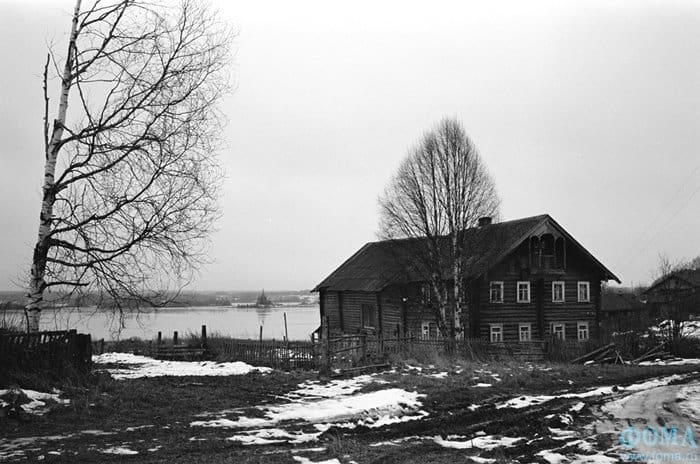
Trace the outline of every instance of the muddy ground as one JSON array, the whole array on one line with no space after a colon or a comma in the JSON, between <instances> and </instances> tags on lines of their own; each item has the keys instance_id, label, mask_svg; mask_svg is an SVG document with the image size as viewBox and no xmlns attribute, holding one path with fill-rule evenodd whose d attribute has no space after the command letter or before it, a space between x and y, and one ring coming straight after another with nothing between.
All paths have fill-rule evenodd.
<instances>
[{"instance_id":1,"label":"muddy ground","mask_svg":"<svg viewBox=\"0 0 700 464\"><path fill-rule=\"evenodd\" d=\"M55 405L42 415L21 414L19 418L0 418L0 461L15 462L97 463L108 462L181 463L305 463L335 459L341 463L551 462L551 453L566 456L578 456L578 462L616 462L616 430L598 433L589 425L600 419L600 405L625 391L583 397L555 398L539 404L535 401L525 407L501 407L505 401L535 395L585 392L596 386L622 386L679 373L684 374L670 383L700 382L699 366L603 366L474 364L444 367L424 366L420 369L404 365L376 374L358 390L358 394L393 388L422 394L420 410L428 414L418 419L377 427L359 425L352 429L331 427L315 439L300 443L245 444L229 439L236 433L227 427L192 427L192 422L207 416L208 412L232 410L251 419L262 417L261 406L279 404L302 383L319 381L315 373L278 371L223 377L162 377L116 380L106 373L96 373L87 382L60 385L62 396L71 399L70 405ZM507 446L469 447L467 439L487 436L516 438ZM295 425L302 432L314 432L313 424Z\"/></svg>"}]
</instances>

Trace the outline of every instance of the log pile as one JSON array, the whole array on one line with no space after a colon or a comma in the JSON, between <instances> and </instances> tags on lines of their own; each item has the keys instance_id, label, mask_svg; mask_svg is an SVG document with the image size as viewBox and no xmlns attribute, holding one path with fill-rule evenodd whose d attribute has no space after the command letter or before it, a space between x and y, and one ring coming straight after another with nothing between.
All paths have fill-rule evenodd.
<instances>
[{"instance_id":1,"label":"log pile","mask_svg":"<svg viewBox=\"0 0 700 464\"><path fill-rule=\"evenodd\" d=\"M610 343L586 354L571 361L572 364L624 364L624 361L621 356L618 349L614 343Z\"/></svg>"},{"instance_id":2,"label":"log pile","mask_svg":"<svg viewBox=\"0 0 700 464\"><path fill-rule=\"evenodd\" d=\"M637 358L627 361L622 358L620 351L614 343L607 344L571 361L572 364L636 364L645 361L660 359L669 359L674 357L670 353L667 342L665 342L649 350Z\"/></svg>"},{"instance_id":3,"label":"log pile","mask_svg":"<svg viewBox=\"0 0 700 464\"><path fill-rule=\"evenodd\" d=\"M669 359L673 358L669 350L668 343L664 342L648 351L643 354L630 362L636 363L658 359Z\"/></svg>"}]
</instances>

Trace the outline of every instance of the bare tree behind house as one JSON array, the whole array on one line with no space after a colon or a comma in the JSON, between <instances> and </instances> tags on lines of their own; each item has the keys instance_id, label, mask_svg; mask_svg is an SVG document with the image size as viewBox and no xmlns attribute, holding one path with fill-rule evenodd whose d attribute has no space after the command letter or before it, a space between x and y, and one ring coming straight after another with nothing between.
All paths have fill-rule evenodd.
<instances>
[{"instance_id":1,"label":"bare tree behind house","mask_svg":"<svg viewBox=\"0 0 700 464\"><path fill-rule=\"evenodd\" d=\"M62 59L50 52L44 70L44 150L45 162L38 236L34 246L25 311L29 330L37 330L45 291L52 289L68 293L91 292L109 297L121 310L125 301L132 305L160 303L188 280L203 261L208 236L219 213L217 198L222 175L215 156L223 122L216 103L229 91L227 70L232 33L203 2L188 0L172 3L134 0L96 1L84 10L78 0L73 13L66 54ZM53 71L58 79L58 99L55 108L49 96Z\"/></svg>"},{"instance_id":2,"label":"bare tree behind house","mask_svg":"<svg viewBox=\"0 0 700 464\"><path fill-rule=\"evenodd\" d=\"M475 146L460 122L452 119L443 119L411 149L380 199L380 236L385 239L410 239L396 241L397 245L405 247L409 257L411 271L430 287L432 305L442 334L461 332L465 300L466 266L470 251L460 232L477 225L479 218L497 216L499 212L499 201L494 182Z\"/></svg>"}]
</instances>

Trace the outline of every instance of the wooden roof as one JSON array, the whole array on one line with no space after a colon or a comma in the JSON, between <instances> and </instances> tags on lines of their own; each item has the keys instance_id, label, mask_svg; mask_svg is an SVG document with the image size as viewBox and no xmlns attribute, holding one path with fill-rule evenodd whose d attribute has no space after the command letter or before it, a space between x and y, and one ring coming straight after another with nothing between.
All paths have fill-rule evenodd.
<instances>
[{"instance_id":1,"label":"wooden roof","mask_svg":"<svg viewBox=\"0 0 700 464\"><path fill-rule=\"evenodd\" d=\"M414 259L416 247L425 247L428 238L412 238L408 239L379 241L367 243L343 263L325 279L315 287L313 291L324 289L339 291L354 291L377 292L389 285L419 281L423 280ZM546 226L556 229L569 240L572 245L580 248L601 270L606 279L620 281L547 214L466 229L463 233L463 242L470 255L466 263L466 274L471 277L478 277L498 263L534 232ZM448 237L441 237L446 249L449 244ZM449 269L443 269L444 275L449 277Z\"/></svg>"},{"instance_id":2,"label":"wooden roof","mask_svg":"<svg viewBox=\"0 0 700 464\"><path fill-rule=\"evenodd\" d=\"M652 284L643 294L650 294L657 290L661 285L671 279L676 279L687 284L688 288L700 288L700 269L679 269L681 270L674 271L666 275L659 278L655 281Z\"/></svg>"}]
</instances>

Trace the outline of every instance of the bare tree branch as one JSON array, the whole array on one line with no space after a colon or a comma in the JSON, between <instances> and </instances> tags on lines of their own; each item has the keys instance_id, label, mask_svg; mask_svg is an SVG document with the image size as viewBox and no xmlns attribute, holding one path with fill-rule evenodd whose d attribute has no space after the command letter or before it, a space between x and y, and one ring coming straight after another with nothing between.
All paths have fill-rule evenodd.
<instances>
[{"instance_id":1,"label":"bare tree branch","mask_svg":"<svg viewBox=\"0 0 700 464\"><path fill-rule=\"evenodd\" d=\"M142 0L96 1L84 11L77 0L67 52L60 76L61 84L57 115L49 128L48 60L44 72L46 162L40 226L30 276L27 308L30 329L37 330L44 290L52 287L62 291L92 293L122 309L142 305L162 304L189 282L205 260L208 238L219 216L218 197L222 174L215 156L223 120L216 103L230 90L227 73L232 37L229 27L219 22L215 12L195 0L181 0L179 4Z\"/></svg>"},{"instance_id":2,"label":"bare tree branch","mask_svg":"<svg viewBox=\"0 0 700 464\"><path fill-rule=\"evenodd\" d=\"M480 217L497 217L499 209L499 201L494 182L486 169L476 148L458 121L444 118L432 131L425 133L419 143L411 149L380 200L380 237L396 241L396 245L405 248L403 255L409 256L409 262L402 263L431 287L435 312L442 333L460 331L461 322L467 318L461 313L465 306L466 261L471 254L461 232L476 225Z\"/></svg>"}]
</instances>

